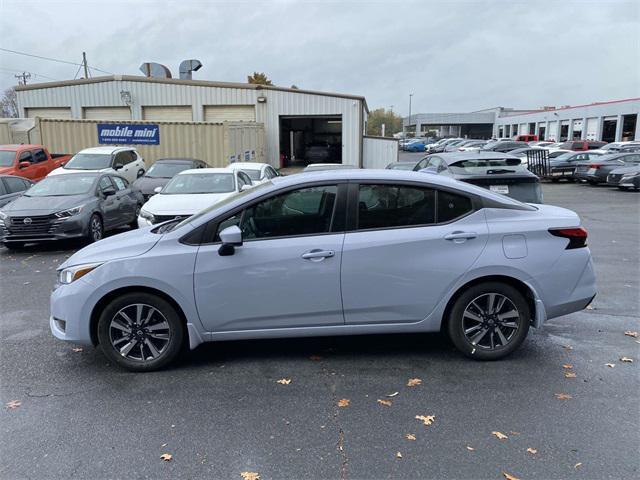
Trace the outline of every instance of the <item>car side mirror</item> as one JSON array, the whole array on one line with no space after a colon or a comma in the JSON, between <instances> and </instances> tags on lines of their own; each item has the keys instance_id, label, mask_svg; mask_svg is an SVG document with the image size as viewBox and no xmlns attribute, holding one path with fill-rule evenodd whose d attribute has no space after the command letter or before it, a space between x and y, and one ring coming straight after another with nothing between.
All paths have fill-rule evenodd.
<instances>
[{"instance_id":1,"label":"car side mirror","mask_svg":"<svg viewBox=\"0 0 640 480\"><path fill-rule=\"evenodd\" d=\"M235 247L241 246L243 243L242 236L242 232L237 225L233 225L228 227L221 231L219 235L222 243L218 251L220 256L229 256L235 254Z\"/></svg>"},{"instance_id":2,"label":"car side mirror","mask_svg":"<svg viewBox=\"0 0 640 480\"><path fill-rule=\"evenodd\" d=\"M119 164L115 165L114 166L114 170L117 170L115 171L122 169L123 167L123 165Z\"/></svg>"},{"instance_id":3,"label":"car side mirror","mask_svg":"<svg viewBox=\"0 0 640 480\"><path fill-rule=\"evenodd\" d=\"M139 170L137 174L137 178L143 177L142 176L146 173L145 172L144 170Z\"/></svg>"},{"instance_id":4,"label":"car side mirror","mask_svg":"<svg viewBox=\"0 0 640 480\"><path fill-rule=\"evenodd\" d=\"M245 191L251 189L252 187L252 185L248 185L246 184L241 187L241 191Z\"/></svg>"},{"instance_id":5,"label":"car side mirror","mask_svg":"<svg viewBox=\"0 0 640 480\"><path fill-rule=\"evenodd\" d=\"M155 187L153 191L157 194L158 193L160 193L163 187L159 186L157 187Z\"/></svg>"},{"instance_id":6,"label":"car side mirror","mask_svg":"<svg viewBox=\"0 0 640 480\"><path fill-rule=\"evenodd\" d=\"M19 164L19 169L23 169L28 167L32 164L30 162L26 161L20 161Z\"/></svg>"},{"instance_id":7,"label":"car side mirror","mask_svg":"<svg viewBox=\"0 0 640 480\"><path fill-rule=\"evenodd\" d=\"M115 189L111 188L107 188L102 191L103 195L106 197L112 196L116 194L116 193Z\"/></svg>"}]
</instances>

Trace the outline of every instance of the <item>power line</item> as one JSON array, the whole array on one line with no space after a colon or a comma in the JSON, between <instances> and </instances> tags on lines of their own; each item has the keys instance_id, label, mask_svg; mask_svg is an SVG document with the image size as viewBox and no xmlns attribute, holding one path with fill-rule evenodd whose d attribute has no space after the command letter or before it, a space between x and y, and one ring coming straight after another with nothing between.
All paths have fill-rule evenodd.
<instances>
[{"instance_id":1,"label":"power line","mask_svg":"<svg viewBox=\"0 0 640 480\"><path fill-rule=\"evenodd\" d=\"M22 52L17 51L4 48L0 48L0 51L3 51L9 53L31 57L66 64L78 66L83 66L83 63L79 63L48 57ZM88 67L88 68L99 72L108 74L113 75L113 72L111 72L94 67Z\"/></svg>"},{"instance_id":2,"label":"power line","mask_svg":"<svg viewBox=\"0 0 640 480\"><path fill-rule=\"evenodd\" d=\"M32 73L30 74L37 77L40 77L52 80L60 80L56 78L55 78L42 74L31 71L26 72L28 73ZM0 68L0 71L15 73L23 73L24 70L9 69L5 68Z\"/></svg>"}]
</instances>

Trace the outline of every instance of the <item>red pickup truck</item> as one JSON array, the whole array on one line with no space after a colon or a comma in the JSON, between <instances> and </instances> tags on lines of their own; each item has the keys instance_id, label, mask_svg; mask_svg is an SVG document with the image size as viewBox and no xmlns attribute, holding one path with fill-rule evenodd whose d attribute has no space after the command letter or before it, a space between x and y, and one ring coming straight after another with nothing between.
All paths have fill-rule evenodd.
<instances>
[{"instance_id":1,"label":"red pickup truck","mask_svg":"<svg viewBox=\"0 0 640 480\"><path fill-rule=\"evenodd\" d=\"M19 145L0 145L0 174L20 176L35 182L40 180L46 176L53 170L65 164L71 157L71 155L54 154L50 154L46 148L41 145L25 144Z\"/></svg>"}]
</instances>

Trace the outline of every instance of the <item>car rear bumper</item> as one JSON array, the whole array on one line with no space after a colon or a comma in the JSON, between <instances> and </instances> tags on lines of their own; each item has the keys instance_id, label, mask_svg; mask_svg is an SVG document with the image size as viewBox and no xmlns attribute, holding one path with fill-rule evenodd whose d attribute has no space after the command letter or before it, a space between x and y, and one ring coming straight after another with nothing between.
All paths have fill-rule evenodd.
<instances>
[{"instance_id":1,"label":"car rear bumper","mask_svg":"<svg viewBox=\"0 0 640 480\"><path fill-rule=\"evenodd\" d=\"M566 252L574 252L558 262L554 270L558 272L558 277L562 277L562 273L569 273L573 268L574 263L582 253L577 250L585 250L589 257L582 271L577 277L577 281L571 290L567 292L563 292L561 287L554 292L550 292L547 288L545 294L546 299L545 303L547 319L553 318L582 310L588 306L597 294L596 278L592 260L588 248L583 249L569 250Z\"/></svg>"}]
</instances>

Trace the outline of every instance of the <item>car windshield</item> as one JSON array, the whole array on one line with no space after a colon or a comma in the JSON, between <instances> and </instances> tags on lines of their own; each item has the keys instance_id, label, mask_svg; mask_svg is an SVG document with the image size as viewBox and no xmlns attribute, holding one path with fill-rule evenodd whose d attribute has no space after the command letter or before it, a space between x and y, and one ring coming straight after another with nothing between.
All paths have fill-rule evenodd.
<instances>
[{"instance_id":1,"label":"car windshield","mask_svg":"<svg viewBox=\"0 0 640 480\"><path fill-rule=\"evenodd\" d=\"M235 189L234 175L231 173L189 173L178 175L170 180L161 193L164 194L195 194L226 193L233 192Z\"/></svg>"},{"instance_id":2,"label":"car windshield","mask_svg":"<svg viewBox=\"0 0 640 480\"><path fill-rule=\"evenodd\" d=\"M25 192L25 196L30 197L63 196L86 194L91 191L96 180L97 176L93 175L79 174L67 174L47 177L38 183L34 184L30 189Z\"/></svg>"},{"instance_id":3,"label":"car windshield","mask_svg":"<svg viewBox=\"0 0 640 480\"><path fill-rule=\"evenodd\" d=\"M8 167L13 165L15 157L16 157L16 152L12 151L0 151L0 167Z\"/></svg>"},{"instance_id":4,"label":"car windshield","mask_svg":"<svg viewBox=\"0 0 640 480\"><path fill-rule=\"evenodd\" d=\"M111 162L112 156L109 154L96 154L78 153L69 160L63 168L68 169L93 170L98 170L108 168L111 166Z\"/></svg>"},{"instance_id":5,"label":"car windshield","mask_svg":"<svg viewBox=\"0 0 640 480\"><path fill-rule=\"evenodd\" d=\"M521 163L520 159L516 158L502 158L484 159L473 159L463 160L453 163L449 167L454 174L470 175L500 173L509 173L526 171L526 168Z\"/></svg>"},{"instance_id":6,"label":"car windshield","mask_svg":"<svg viewBox=\"0 0 640 480\"><path fill-rule=\"evenodd\" d=\"M158 161L151 166L144 176L152 178L171 178L182 171L192 168L192 164L187 162L178 162L174 163L168 162L162 162Z\"/></svg>"},{"instance_id":7,"label":"car windshield","mask_svg":"<svg viewBox=\"0 0 640 480\"><path fill-rule=\"evenodd\" d=\"M252 181L256 180L260 180L260 170L256 169L241 169L241 171L242 171L248 175Z\"/></svg>"}]
</instances>

